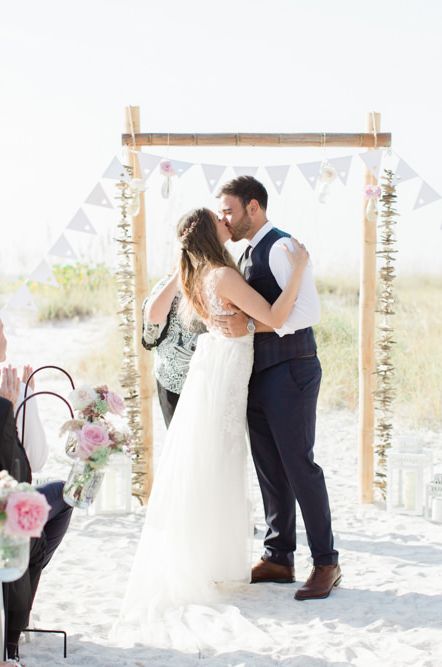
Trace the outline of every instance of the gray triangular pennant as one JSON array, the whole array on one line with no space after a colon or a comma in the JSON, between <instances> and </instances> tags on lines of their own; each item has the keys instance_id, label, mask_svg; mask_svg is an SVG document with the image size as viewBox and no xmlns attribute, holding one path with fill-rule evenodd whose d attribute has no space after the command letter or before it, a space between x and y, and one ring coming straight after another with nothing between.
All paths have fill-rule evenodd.
<instances>
[{"instance_id":1,"label":"gray triangular pennant","mask_svg":"<svg viewBox=\"0 0 442 667\"><path fill-rule=\"evenodd\" d=\"M423 180L415 203L413 208L414 210L422 207L441 199L442 197L439 193L432 188Z\"/></svg>"},{"instance_id":2,"label":"gray triangular pennant","mask_svg":"<svg viewBox=\"0 0 442 667\"><path fill-rule=\"evenodd\" d=\"M374 150L370 150L364 153L361 153L360 156L366 166L371 172L376 179L378 179L382 160L384 151L381 149Z\"/></svg>"},{"instance_id":3,"label":"gray triangular pennant","mask_svg":"<svg viewBox=\"0 0 442 667\"><path fill-rule=\"evenodd\" d=\"M328 161L335 169L338 177L345 186L347 182L353 156L349 156L344 156L342 157L329 159Z\"/></svg>"},{"instance_id":4,"label":"gray triangular pennant","mask_svg":"<svg viewBox=\"0 0 442 667\"><path fill-rule=\"evenodd\" d=\"M159 164L162 158L158 156L140 152L137 154L138 158L140 169L144 177L148 178Z\"/></svg>"},{"instance_id":5,"label":"gray triangular pennant","mask_svg":"<svg viewBox=\"0 0 442 667\"><path fill-rule=\"evenodd\" d=\"M200 164L207 182L208 188L212 194L216 186L225 170L225 166L212 164Z\"/></svg>"},{"instance_id":6,"label":"gray triangular pennant","mask_svg":"<svg viewBox=\"0 0 442 667\"><path fill-rule=\"evenodd\" d=\"M418 176L418 175L404 160L400 158L395 171L394 175L396 184L399 184Z\"/></svg>"},{"instance_id":7,"label":"gray triangular pennant","mask_svg":"<svg viewBox=\"0 0 442 667\"><path fill-rule=\"evenodd\" d=\"M314 191L319 177L320 169L322 162L320 161L313 162L303 163L297 165L301 172L304 176Z\"/></svg>"},{"instance_id":8,"label":"gray triangular pennant","mask_svg":"<svg viewBox=\"0 0 442 667\"><path fill-rule=\"evenodd\" d=\"M179 177L183 175L188 169L192 167L194 163L186 162L187 161L174 160L170 160L174 173Z\"/></svg>"},{"instance_id":9,"label":"gray triangular pennant","mask_svg":"<svg viewBox=\"0 0 442 667\"><path fill-rule=\"evenodd\" d=\"M29 279L30 281L53 285L54 286L58 286L58 283L48 263L44 260L42 260L35 270L30 274Z\"/></svg>"},{"instance_id":10,"label":"gray triangular pennant","mask_svg":"<svg viewBox=\"0 0 442 667\"><path fill-rule=\"evenodd\" d=\"M255 176L257 172L258 168L257 166L234 166L233 169L237 177L244 176Z\"/></svg>"},{"instance_id":11,"label":"gray triangular pennant","mask_svg":"<svg viewBox=\"0 0 442 667\"><path fill-rule=\"evenodd\" d=\"M122 164L119 159L115 156L112 160L103 174L103 178L114 179L120 179L121 175L124 174L124 169Z\"/></svg>"},{"instance_id":12,"label":"gray triangular pennant","mask_svg":"<svg viewBox=\"0 0 442 667\"><path fill-rule=\"evenodd\" d=\"M29 288L24 284L10 299L7 304L6 309L26 309L36 311L37 308Z\"/></svg>"},{"instance_id":13,"label":"gray triangular pennant","mask_svg":"<svg viewBox=\"0 0 442 667\"><path fill-rule=\"evenodd\" d=\"M72 259L76 257L76 255L72 247L67 240L63 233L52 247L48 253L50 255L68 259Z\"/></svg>"},{"instance_id":14,"label":"gray triangular pennant","mask_svg":"<svg viewBox=\"0 0 442 667\"><path fill-rule=\"evenodd\" d=\"M75 231L83 232L92 234L96 234L96 231L83 209L79 209L75 215L67 226L67 230L68 229Z\"/></svg>"},{"instance_id":15,"label":"gray triangular pennant","mask_svg":"<svg viewBox=\"0 0 442 667\"><path fill-rule=\"evenodd\" d=\"M113 208L113 207L108 197L101 184L99 182L91 192L86 200L86 203L108 208Z\"/></svg>"},{"instance_id":16,"label":"gray triangular pennant","mask_svg":"<svg viewBox=\"0 0 442 667\"><path fill-rule=\"evenodd\" d=\"M290 167L290 165L275 165L265 167L265 168L271 179L274 186L279 194L280 194L285 183Z\"/></svg>"}]
</instances>

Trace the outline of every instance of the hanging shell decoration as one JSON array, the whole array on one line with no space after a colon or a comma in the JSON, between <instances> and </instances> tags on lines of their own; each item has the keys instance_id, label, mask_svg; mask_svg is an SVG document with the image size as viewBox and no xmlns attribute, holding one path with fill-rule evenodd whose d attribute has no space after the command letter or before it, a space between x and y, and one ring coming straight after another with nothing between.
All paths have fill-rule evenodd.
<instances>
[{"instance_id":1,"label":"hanging shell decoration","mask_svg":"<svg viewBox=\"0 0 442 667\"><path fill-rule=\"evenodd\" d=\"M320 185L318 193L318 200L320 204L325 204L328 199L330 192L330 185L335 181L337 177L337 173L335 168L326 160L320 165L319 177L318 181Z\"/></svg>"},{"instance_id":2,"label":"hanging shell decoration","mask_svg":"<svg viewBox=\"0 0 442 667\"><path fill-rule=\"evenodd\" d=\"M366 185L365 190L365 196L367 200L366 211L366 219L370 222L376 223L377 219L378 213L378 208L377 204L379 199L381 195L381 190L380 186L374 185Z\"/></svg>"},{"instance_id":3,"label":"hanging shell decoration","mask_svg":"<svg viewBox=\"0 0 442 667\"><path fill-rule=\"evenodd\" d=\"M166 199L170 197L172 190L172 179L176 174L172 162L168 160L164 160L160 162L160 172L164 179L161 190L162 197Z\"/></svg>"}]
</instances>

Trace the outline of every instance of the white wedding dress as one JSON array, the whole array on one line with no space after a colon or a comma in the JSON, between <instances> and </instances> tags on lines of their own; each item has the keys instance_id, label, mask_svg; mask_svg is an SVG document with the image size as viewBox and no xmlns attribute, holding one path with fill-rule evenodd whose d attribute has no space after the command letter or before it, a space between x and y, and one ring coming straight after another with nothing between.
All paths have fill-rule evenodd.
<instances>
[{"instance_id":1,"label":"white wedding dress","mask_svg":"<svg viewBox=\"0 0 442 667\"><path fill-rule=\"evenodd\" d=\"M226 339L216 330L200 335L174 417L169 428L146 511L145 521L120 616L113 630L113 638L127 646L136 643L187 651L219 651L262 647L266 640L265 634L241 615L239 609L228 604L232 586L223 586L223 582L249 582L253 529L247 467L246 414L248 384L253 362L253 336ZM222 304L215 295L213 280L208 279L205 292L207 304L212 314L224 313Z\"/></svg>"}]
</instances>

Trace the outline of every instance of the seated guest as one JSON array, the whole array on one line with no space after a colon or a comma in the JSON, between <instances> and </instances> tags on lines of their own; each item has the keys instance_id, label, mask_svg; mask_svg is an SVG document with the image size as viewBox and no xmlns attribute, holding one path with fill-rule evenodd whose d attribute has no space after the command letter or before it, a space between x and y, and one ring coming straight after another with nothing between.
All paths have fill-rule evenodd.
<instances>
[{"instance_id":1,"label":"seated guest","mask_svg":"<svg viewBox=\"0 0 442 667\"><path fill-rule=\"evenodd\" d=\"M6 635L9 658L16 658L18 654L18 641L22 630L28 626L30 612L42 569L47 565L66 532L73 509L63 501L63 482L55 481L36 488L46 497L51 509L41 537L31 539L31 555L28 569L21 579L4 585L4 590L7 613L7 628ZM13 406L19 406L20 384L16 369L10 366L2 369L0 389L0 469L5 469L18 481L32 482L32 470L39 470L46 460L48 449L43 429L39 418L35 401L28 401L26 418L25 447L20 441L15 424ZM3 329L3 324L0 319L0 362L5 361L7 342ZM26 382L32 372L31 367L25 367L22 384Z\"/></svg>"}]
</instances>

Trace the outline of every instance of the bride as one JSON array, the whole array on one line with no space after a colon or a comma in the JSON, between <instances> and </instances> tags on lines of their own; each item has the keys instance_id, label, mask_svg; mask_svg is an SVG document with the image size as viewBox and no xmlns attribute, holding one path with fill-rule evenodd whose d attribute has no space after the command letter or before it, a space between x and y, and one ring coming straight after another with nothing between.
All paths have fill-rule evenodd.
<instances>
[{"instance_id":1,"label":"bride","mask_svg":"<svg viewBox=\"0 0 442 667\"><path fill-rule=\"evenodd\" d=\"M275 328L281 327L293 307L309 253L298 243L294 252L286 248L292 271L289 283L272 306L245 282L224 245L231 236L224 223L207 208L192 210L180 220L177 230L181 245L180 278L189 313L194 312L208 324L208 333L200 335L174 417L169 428L148 504L143 528L120 616L113 633L115 639L129 645L138 642L156 646L192 651L221 647L230 641L230 649L241 635L248 635L252 643L255 628L234 607L223 605L223 582L249 581L252 536L247 476L246 416L248 384L253 364L253 334L238 338L228 338L209 325L213 316L228 312L230 303L256 320Z\"/></svg>"}]
</instances>

